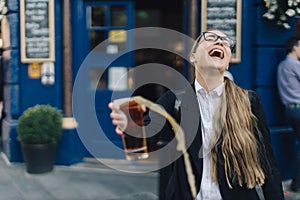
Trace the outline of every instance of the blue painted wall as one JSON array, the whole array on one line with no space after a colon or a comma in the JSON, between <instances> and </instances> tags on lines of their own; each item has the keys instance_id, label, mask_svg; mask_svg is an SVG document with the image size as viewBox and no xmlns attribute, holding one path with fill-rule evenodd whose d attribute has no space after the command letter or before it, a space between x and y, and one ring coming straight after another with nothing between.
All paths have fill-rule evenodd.
<instances>
[{"instance_id":1,"label":"blue painted wall","mask_svg":"<svg viewBox=\"0 0 300 200\"><path fill-rule=\"evenodd\" d=\"M55 81L54 85L43 85L40 78L38 79L31 79L28 75L28 64L21 63L20 50L20 0L9 0L7 3L8 11L7 18L9 22L9 26L10 32L9 41L4 41L4 45L10 43L7 50L4 51L3 56L4 82L4 109L5 117L2 124L2 143L4 152L10 161L15 162L19 162L23 161L23 158L20 147L20 143L16 140L17 134L16 132L17 120L24 110L36 104L49 104L63 110L62 104L63 100L62 64L62 21L61 0L54 0L55 9L54 7L55 33L55 60L54 64L55 68ZM56 164L66 164L66 165L81 161L82 157L82 146L75 130L64 130L59 146Z\"/></svg>"},{"instance_id":2,"label":"blue painted wall","mask_svg":"<svg viewBox=\"0 0 300 200\"><path fill-rule=\"evenodd\" d=\"M290 129L281 129L276 127L284 127L288 124L282 114L283 108L278 97L276 82L276 73L277 65L284 57L284 52L283 45L285 40L294 34L293 20L291 20L292 25L292 29L285 29L278 26L275 23L262 18L265 9L263 0L244 0L242 3L242 18L241 59L241 63L232 63L230 69L237 84L244 88L255 90L261 95L261 98L271 130L272 138L276 154L280 163L284 178L290 177L290 168L284 166L290 164L282 158L290 158L293 151L293 137L290 133ZM5 51L3 55L4 59L4 99L5 103L4 108L6 115L2 128L2 137L5 150L10 157L11 161L16 161L20 160L20 156L17 141L12 139L16 135L15 128L17 123L17 119L24 110L30 106L40 103L48 103L62 109L62 83L62 31L61 27L62 15L61 0L55 0L55 50L56 54L55 67L55 84L52 86L45 86L41 84L40 79L30 79L27 74L28 66L20 62L20 43L19 0L7 0L9 12L7 16L10 23L10 50ZM83 0L74 0L71 5L72 15L71 26L72 24L73 68L73 78L75 78L77 71L86 55L80 54L80 48L83 47L86 41L82 40L86 23L83 20ZM68 130L60 147L71 154L73 150L71 146L78 146L80 140L69 132ZM60 154L58 163L64 163L65 159L70 163L74 162L73 159L68 159L65 154ZM79 155L80 150L76 149L77 154ZM202 0L198 0L199 6ZM185 26L186 31L190 29Z\"/></svg>"},{"instance_id":3,"label":"blue painted wall","mask_svg":"<svg viewBox=\"0 0 300 200\"><path fill-rule=\"evenodd\" d=\"M62 37L61 24L61 9L59 0L55 0L55 63L54 61L55 69L55 84L50 86L41 85L41 79L32 79L28 77L28 64L21 63L20 54L20 27L19 0L11 0L7 3L8 9L8 13L7 17L10 25L10 47L11 51L4 52L5 85L9 90L11 90L10 86L14 88L9 94L14 95L9 98L11 105L6 105L7 115L11 115L12 119L17 119L20 114L27 108L36 104L50 104L59 108L62 109L62 69L62 54L61 41ZM6 53L10 53L10 58L5 56Z\"/></svg>"},{"instance_id":4,"label":"blue painted wall","mask_svg":"<svg viewBox=\"0 0 300 200\"><path fill-rule=\"evenodd\" d=\"M263 1L254 0L252 1L243 1L242 40L242 62L236 65L233 65L232 69L236 82L243 87L257 91L260 95L263 106L265 110L270 129L272 142L282 176L282 179L288 179L292 177L293 171L293 160L295 145L295 137L288 125L283 113L283 107L278 96L276 80L277 68L278 63L285 57L284 44L287 38L294 35L294 19L290 19L291 29L287 29L277 26L275 22L262 18L263 13L266 11Z\"/></svg>"},{"instance_id":5,"label":"blue painted wall","mask_svg":"<svg viewBox=\"0 0 300 200\"><path fill-rule=\"evenodd\" d=\"M282 178L285 179L290 178L292 174L293 164L292 162L294 154L295 142L295 137L287 123L283 113L283 107L278 96L276 80L277 66L280 61L285 58L284 43L287 38L294 35L294 27L295 19L290 19L291 29L285 29L276 25L276 22L268 20L262 17L263 14L266 10L263 0L242 0L242 19L241 58L241 62L237 63L231 63L230 66L229 71L233 74L235 82L243 88L254 90L259 93L263 106L265 110L271 133L271 137L273 144L276 156L279 162L279 167L282 173Z\"/></svg>"}]
</instances>

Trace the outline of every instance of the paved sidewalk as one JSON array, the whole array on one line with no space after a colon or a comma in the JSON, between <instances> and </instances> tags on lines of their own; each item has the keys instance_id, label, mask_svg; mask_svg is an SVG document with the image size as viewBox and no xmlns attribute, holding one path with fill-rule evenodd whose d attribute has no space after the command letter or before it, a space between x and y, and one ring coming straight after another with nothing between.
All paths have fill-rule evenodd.
<instances>
[{"instance_id":1,"label":"paved sidewalk","mask_svg":"<svg viewBox=\"0 0 300 200\"><path fill-rule=\"evenodd\" d=\"M300 194L299 192L297 193L290 190L290 186L291 180L286 180L288 181L283 181L283 186L285 198L285 200L300 200Z\"/></svg>"},{"instance_id":2,"label":"paved sidewalk","mask_svg":"<svg viewBox=\"0 0 300 200\"><path fill-rule=\"evenodd\" d=\"M291 191L289 187L291 180L286 180L288 181L283 181L282 183L284 192L285 200L300 200L300 193L296 193ZM257 190L258 190L260 198L260 200L265 200L262 193L262 190L258 188Z\"/></svg>"},{"instance_id":3,"label":"paved sidewalk","mask_svg":"<svg viewBox=\"0 0 300 200\"><path fill-rule=\"evenodd\" d=\"M123 160L108 160L110 168L105 165L94 160L90 160L71 166L56 166L52 172L41 174L27 174L24 163L9 163L5 161L5 157L0 157L0 200L158 200L158 173L153 172L147 173L129 173L121 172L114 169L119 168L125 169L134 168L138 170L140 168L150 167L151 163L136 164ZM290 179L283 182L284 191L286 200L300 200L300 193L294 193L289 190ZM261 200L264 200L261 190L258 189Z\"/></svg>"},{"instance_id":4,"label":"paved sidewalk","mask_svg":"<svg viewBox=\"0 0 300 200\"><path fill-rule=\"evenodd\" d=\"M0 200L130 200L158 200L158 173L137 174L121 172L96 163L82 163L72 166L56 166L52 172L41 174L27 174L24 163L13 163L9 165L5 163L3 158L0 159Z\"/></svg>"}]
</instances>

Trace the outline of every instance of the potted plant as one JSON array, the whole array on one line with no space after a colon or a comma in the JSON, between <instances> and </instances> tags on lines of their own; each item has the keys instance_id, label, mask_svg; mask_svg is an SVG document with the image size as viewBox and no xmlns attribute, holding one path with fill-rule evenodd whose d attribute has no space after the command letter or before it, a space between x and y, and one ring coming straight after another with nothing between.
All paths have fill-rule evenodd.
<instances>
[{"instance_id":1,"label":"potted plant","mask_svg":"<svg viewBox=\"0 0 300 200\"><path fill-rule=\"evenodd\" d=\"M25 110L18 120L17 129L17 138L21 143L24 159L26 164L26 168L28 173L42 173L52 171L55 163L56 155L57 143L61 137L62 131L62 116L61 111L56 108L49 105L39 105L39 104Z\"/></svg>"}]
</instances>

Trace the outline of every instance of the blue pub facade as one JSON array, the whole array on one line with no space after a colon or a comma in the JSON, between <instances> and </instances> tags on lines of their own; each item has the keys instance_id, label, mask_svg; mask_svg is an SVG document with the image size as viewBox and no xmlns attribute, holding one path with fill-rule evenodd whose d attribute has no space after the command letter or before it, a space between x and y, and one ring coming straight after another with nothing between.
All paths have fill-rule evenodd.
<instances>
[{"instance_id":1,"label":"blue pub facade","mask_svg":"<svg viewBox=\"0 0 300 200\"><path fill-rule=\"evenodd\" d=\"M106 139L95 141L86 133L88 137L82 137L83 133L79 133L80 127L84 127L84 120L77 120L72 109L77 107L72 101L75 96L85 96L86 92L78 93L73 88L81 68L88 56L90 60L86 79L87 83L79 90L84 91L92 91L94 111L101 126L105 131L108 139L118 146L122 145L120 139L115 133L109 117L109 111L107 105L113 93L111 81L116 78L117 74L132 67L153 62L159 62L173 67L189 80L189 65L184 60L173 54L163 51L150 49L121 53L134 44L134 36L123 31L144 27L160 27L176 31L194 37L200 33L204 23L208 23L209 19L205 22L202 18L210 16L202 14L206 11L203 6L209 6L211 1L207 0L205 5L201 0L190 1L186 0L145 1L137 0L102 1L98 0L20 0L9 0L5 3L7 8L4 18L1 23L2 29L3 46L2 63L4 80L3 84L4 92L4 117L2 121L2 150L10 162L22 162L23 159L19 143L16 139L16 129L18 118L24 110L36 104L50 104L64 111L65 117L71 121L77 121L78 126L65 126L57 154L57 164L64 165L70 165L80 162L87 157L95 157L86 143L90 140L92 148L109 148ZM265 19L261 16L266 10L263 0L236 0L227 2L239 4L239 23L237 60L231 63L229 71L233 74L235 82L243 88L255 90L260 94L270 127L272 141L282 172L283 178L290 178L292 169L289 159L293 154L294 138L283 114L283 108L278 97L276 83L276 70L278 62L283 59L285 55L283 45L287 38L296 34L297 19L290 19L291 28L287 29L276 25L276 22ZM140 92L146 97L155 100L162 93L157 89L144 87ZM44 44L43 40L30 34L28 30L40 34L46 33L43 38L47 37L52 42ZM127 82L125 88L118 88L117 96L125 95L131 88ZM108 61L118 54L122 55L111 63L111 71L105 68ZM99 156L110 158L123 158L119 155L112 155L108 152ZM152 34L148 37L158 37L163 38L169 36ZM88 116L85 112L90 111L83 108L77 110ZM176 44L178 48L184 47L185 43ZM96 46L106 40L102 47ZM145 37L141 40L153 40ZM119 37L112 37L115 33ZM85 101L87 106L91 102Z\"/></svg>"}]
</instances>

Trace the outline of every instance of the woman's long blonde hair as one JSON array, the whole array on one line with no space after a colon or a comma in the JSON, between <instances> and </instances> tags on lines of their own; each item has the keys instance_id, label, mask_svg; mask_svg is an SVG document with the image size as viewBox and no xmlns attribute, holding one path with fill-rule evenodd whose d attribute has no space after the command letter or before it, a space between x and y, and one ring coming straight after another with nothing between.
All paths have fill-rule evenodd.
<instances>
[{"instance_id":1,"label":"woman's long blonde hair","mask_svg":"<svg viewBox=\"0 0 300 200\"><path fill-rule=\"evenodd\" d=\"M215 132L216 130L215 138L211 140L212 144L211 156L212 176L214 181L217 181L218 174L217 173L217 165L218 159L220 159L218 151L220 151L224 159L224 163L226 178L229 187L232 188L232 183L238 183L239 186L245 186L248 188L253 188L257 185L264 185L265 175L261 165L260 158L260 154L263 154L258 146L262 139L261 133L259 131L257 123L257 119L251 111L251 105L248 94L248 91L239 87L230 80L225 77L225 93L223 90L221 104L218 111L215 116Z\"/></svg>"},{"instance_id":2,"label":"woman's long blonde hair","mask_svg":"<svg viewBox=\"0 0 300 200\"><path fill-rule=\"evenodd\" d=\"M210 161L213 180L217 182L218 178L217 163L220 162L220 156L221 154L224 160L225 175L229 187L232 188L232 185L237 183L240 186L245 186L248 188L253 188L257 185L262 186L265 180L265 174L262 168L261 161L269 167L268 161L264 161L265 157L265 149L263 145L263 139L258 127L257 120L251 110L251 105L247 90L240 88L232 81L225 77L225 85L220 106L217 111L214 117L214 129L215 133L210 141L211 153ZM191 50L190 55L195 52L198 47L198 44L202 36L202 33L196 40Z\"/></svg>"}]
</instances>

